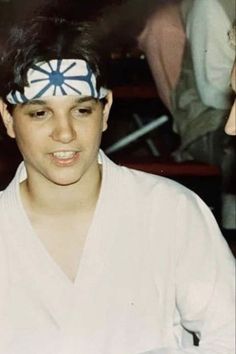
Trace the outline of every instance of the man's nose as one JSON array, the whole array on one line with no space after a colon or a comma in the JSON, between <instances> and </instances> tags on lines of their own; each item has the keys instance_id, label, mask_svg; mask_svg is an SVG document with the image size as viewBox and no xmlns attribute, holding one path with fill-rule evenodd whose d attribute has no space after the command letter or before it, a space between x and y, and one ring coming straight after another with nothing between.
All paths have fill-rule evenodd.
<instances>
[{"instance_id":1,"label":"man's nose","mask_svg":"<svg viewBox=\"0 0 236 354\"><path fill-rule=\"evenodd\" d=\"M71 142L72 141L76 138L76 131L72 120L71 117L63 116L59 116L55 118L52 131L50 135L51 136L53 140L66 144Z\"/></svg>"}]
</instances>

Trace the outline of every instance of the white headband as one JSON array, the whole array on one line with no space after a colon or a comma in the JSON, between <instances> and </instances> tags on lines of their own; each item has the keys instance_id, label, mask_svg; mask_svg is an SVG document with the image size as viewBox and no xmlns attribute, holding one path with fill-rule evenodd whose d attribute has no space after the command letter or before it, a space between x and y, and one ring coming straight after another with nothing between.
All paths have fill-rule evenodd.
<instances>
[{"instance_id":1,"label":"white headband","mask_svg":"<svg viewBox=\"0 0 236 354\"><path fill-rule=\"evenodd\" d=\"M90 67L88 65L86 61L77 59L55 59L48 61L40 62L34 65L28 70L27 77L28 86L25 86L23 93L16 91L11 91L6 98L9 103L14 104L18 104L25 103L31 100L49 96L62 96L69 95L90 96L99 99L104 98L108 92L103 86L98 92L96 86L96 78Z\"/></svg>"}]
</instances>

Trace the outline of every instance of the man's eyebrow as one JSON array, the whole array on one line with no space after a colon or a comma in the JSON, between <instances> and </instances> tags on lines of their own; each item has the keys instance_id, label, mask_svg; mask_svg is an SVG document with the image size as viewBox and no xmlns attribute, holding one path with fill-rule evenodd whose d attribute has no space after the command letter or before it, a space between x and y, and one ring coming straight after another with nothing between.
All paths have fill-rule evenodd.
<instances>
[{"instance_id":1,"label":"man's eyebrow","mask_svg":"<svg viewBox=\"0 0 236 354\"><path fill-rule=\"evenodd\" d=\"M77 103L91 102L90 101L96 102L96 99L94 97L90 96L84 96L83 97L79 97L74 101Z\"/></svg>"},{"instance_id":2,"label":"man's eyebrow","mask_svg":"<svg viewBox=\"0 0 236 354\"><path fill-rule=\"evenodd\" d=\"M30 100L21 104L22 106L22 107L30 105L44 105L48 104L48 101L46 100L32 99L34 100ZM80 97L76 98L74 102L77 104L87 102L94 102L98 101L93 97L91 96L82 96L84 97Z\"/></svg>"},{"instance_id":3,"label":"man's eyebrow","mask_svg":"<svg viewBox=\"0 0 236 354\"><path fill-rule=\"evenodd\" d=\"M21 104L22 106L22 107L30 105L45 105L47 102L44 100L30 100Z\"/></svg>"}]
</instances>

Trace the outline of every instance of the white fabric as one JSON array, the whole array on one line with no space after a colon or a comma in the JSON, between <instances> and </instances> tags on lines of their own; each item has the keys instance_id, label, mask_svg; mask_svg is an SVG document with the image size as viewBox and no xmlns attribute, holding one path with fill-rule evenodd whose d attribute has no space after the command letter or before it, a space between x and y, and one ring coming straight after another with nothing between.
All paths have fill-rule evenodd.
<instances>
[{"instance_id":1,"label":"white fabric","mask_svg":"<svg viewBox=\"0 0 236 354\"><path fill-rule=\"evenodd\" d=\"M205 105L219 109L228 109L231 104L231 90L229 86L231 72L235 58L235 50L229 45L228 32L232 26L230 20L218 0L194 0L192 8L189 13L186 20L186 34L191 46L194 68L196 75L196 81L200 96ZM232 0L232 11L235 15L235 0Z\"/></svg>"},{"instance_id":2,"label":"white fabric","mask_svg":"<svg viewBox=\"0 0 236 354\"><path fill-rule=\"evenodd\" d=\"M83 96L89 96L100 99L105 97L108 92L104 87L97 91L96 82L96 78L94 74L86 61L79 59L52 59L54 60L45 61L35 64L27 71L27 81L28 85L24 87L24 92L14 91L9 93L6 98L10 104L18 104L28 102L29 100L38 99L43 97L54 96L74 95Z\"/></svg>"},{"instance_id":3,"label":"white fabric","mask_svg":"<svg viewBox=\"0 0 236 354\"><path fill-rule=\"evenodd\" d=\"M89 232L75 282L69 280L48 254L35 234L24 210L19 196L19 182L25 172L24 165L20 166L13 181L0 197L0 354L140 354L145 352L155 354L234 354L234 263L232 255L227 247L209 210L197 196L183 187L167 179L131 170L113 164L102 152L100 157L103 167L102 185L93 220ZM197 332L201 338L200 347L193 347L184 328Z\"/></svg>"}]
</instances>

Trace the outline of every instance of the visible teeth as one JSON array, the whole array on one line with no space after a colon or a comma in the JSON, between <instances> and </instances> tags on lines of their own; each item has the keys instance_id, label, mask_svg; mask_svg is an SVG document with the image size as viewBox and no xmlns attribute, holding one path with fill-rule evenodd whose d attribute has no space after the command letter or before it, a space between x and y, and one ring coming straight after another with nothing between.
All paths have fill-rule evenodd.
<instances>
[{"instance_id":1,"label":"visible teeth","mask_svg":"<svg viewBox=\"0 0 236 354\"><path fill-rule=\"evenodd\" d=\"M75 151L61 151L59 152L54 152L53 155L54 156L57 158L64 159L72 158L75 154Z\"/></svg>"}]
</instances>

